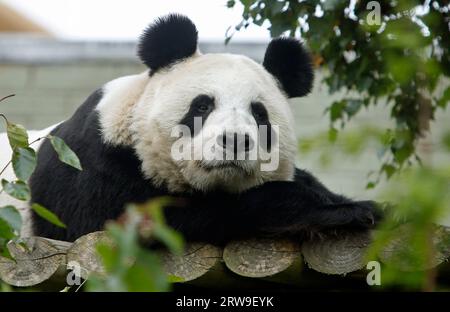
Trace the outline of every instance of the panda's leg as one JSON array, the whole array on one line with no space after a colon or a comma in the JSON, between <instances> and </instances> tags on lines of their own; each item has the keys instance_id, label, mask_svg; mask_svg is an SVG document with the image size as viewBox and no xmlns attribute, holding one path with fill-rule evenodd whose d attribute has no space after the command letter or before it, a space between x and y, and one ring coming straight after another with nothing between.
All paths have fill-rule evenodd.
<instances>
[{"instance_id":1,"label":"panda's leg","mask_svg":"<svg viewBox=\"0 0 450 312\"><path fill-rule=\"evenodd\" d=\"M328 201L332 203L330 207L332 208L328 213L332 213L336 212L340 217L342 210L337 210L334 208L343 207L347 207L346 211L351 211L353 209L356 213L360 212L364 214L364 211L368 211L370 219L368 220L373 220L375 224L381 220L384 214L379 203L370 200L360 201L354 201L342 195L334 193L329 190L310 173L304 170L296 169L295 174L295 182L298 186L300 188L307 190L313 194L317 194L316 196L323 197L323 201Z\"/></svg>"},{"instance_id":2,"label":"panda's leg","mask_svg":"<svg viewBox=\"0 0 450 312\"><path fill-rule=\"evenodd\" d=\"M352 201L342 196L334 194L326 189L323 185L316 181L299 179L294 182L270 182L258 187L253 188L238 196L218 193L191 197L187 199L185 207L168 207L165 212L168 223L184 234L187 240L194 240L221 243L234 239L262 236L282 236L302 234L314 232L325 232L337 230L365 230L373 227L380 216L379 210L374 202L368 201Z\"/></svg>"},{"instance_id":3,"label":"panda's leg","mask_svg":"<svg viewBox=\"0 0 450 312\"><path fill-rule=\"evenodd\" d=\"M263 233L276 235L291 234L302 232L317 232L333 230L363 230L373 227L381 216L378 206L374 201L353 201L329 191L321 184L311 184L296 180L295 182L270 182L244 193L244 207L242 214L247 216L248 220L253 220Z\"/></svg>"}]
</instances>

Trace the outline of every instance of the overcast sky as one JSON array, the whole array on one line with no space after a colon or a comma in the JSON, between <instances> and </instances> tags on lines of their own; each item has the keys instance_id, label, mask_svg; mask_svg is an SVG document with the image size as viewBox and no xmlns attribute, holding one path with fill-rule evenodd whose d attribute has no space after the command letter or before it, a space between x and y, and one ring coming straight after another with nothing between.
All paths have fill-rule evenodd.
<instances>
[{"instance_id":1,"label":"overcast sky","mask_svg":"<svg viewBox=\"0 0 450 312\"><path fill-rule=\"evenodd\" d=\"M172 12L182 13L190 17L195 23L199 31L200 40L223 40L227 27L241 22L241 6L236 5L234 9L226 9L226 0L97 0L2 0L47 28L58 36L69 39L136 39L144 27L156 17ZM269 32L265 28L261 28L252 25L247 29L235 35L234 40L268 41L269 37Z\"/></svg>"}]
</instances>

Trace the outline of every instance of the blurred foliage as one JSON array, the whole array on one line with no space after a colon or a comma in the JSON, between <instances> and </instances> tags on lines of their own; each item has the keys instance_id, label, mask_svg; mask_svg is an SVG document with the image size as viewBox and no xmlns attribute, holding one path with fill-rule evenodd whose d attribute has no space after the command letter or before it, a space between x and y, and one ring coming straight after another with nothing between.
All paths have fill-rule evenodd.
<instances>
[{"instance_id":1,"label":"blurred foliage","mask_svg":"<svg viewBox=\"0 0 450 312\"><path fill-rule=\"evenodd\" d=\"M379 256L386 248L392 250L392 254L383 266L381 272L381 286L392 289L421 290L442 290L441 285L437 284L439 269L433 268L433 259L449 257L450 234L450 131L446 131L434 144L441 149L447 160L432 166L426 163L416 166L411 166L399 172L385 163L381 169L387 175L392 178L380 187L377 202L386 203L386 217L374 233L373 242L367 254L367 261L380 260ZM302 139L299 144L299 151L304 154L319 150L319 159L322 165L327 166L333 163L336 153L341 153L348 157L357 158L368 149L375 150L379 158L385 157L387 147L392 137L391 132L375 127L363 126L353 130L348 129L336 137L332 130L315 135L307 139ZM369 180L366 187L372 189L377 181ZM443 224L448 228L437 227L436 224ZM396 248L389 248L393 245L397 243ZM402 245L397 245L400 239ZM442 240L437 244L438 239Z\"/></svg>"},{"instance_id":2,"label":"blurred foliage","mask_svg":"<svg viewBox=\"0 0 450 312\"><path fill-rule=\"evenodd\" d=\"M28 179L32 174L36 166L37 161L36 154L31 145L45 138L39 138L29 143L28 133L25 128L21 125L10 122L5 115L0 114L0 117L5 121L7 137L12 151L11 159L7 164L3 164L0 168L0 173L1 185L0 194L4 192L13 198L20 201L30 201L30 190L28 184ZM22 225L22 219L18 208L13 205L8 205L0 208L0 257L12 258L7 248L7 242L18 239L19 237ZM59 138L49 136L50 141L57 140L57 146L52 143L58 156L62 161L75 168L81 170L78 159L72 150ZM56 215L41 205L34 203L32 208L39 216L60 227L66 227ZM17 179L14 181L8 181L2 178L3 174L11 164ZM0 289L5 290L11 289L10 288L0 282ZM0 102L12 96L1 98Z\"/></svg>"},{"instance_id":3,"label":"blurred foliage","mask_svg":"<svg viewBox=\"0 0 450 312\"><path fill-rule=\"evenodd\" d=\"M371 126L363 126L355 130L349 130L341 132L339 136L336 129L330 128L328 132L324 133L319 133L308 138L302 138L299 144L299 150L301 154L306 155L316 151L320 151L319 158L320 164L324 167L330 166L336 158L336 153L339 152L351 157L358 158L366 149L375 150L378 158L381 162L385 162L385 158L389 157L387 152L394 137L391 130L386 131L377 127ZM377 172L369 172L368 176L369 180L366 186L367 190L373 188L379 181L381 176L386 175L389 179L396 171L395 167L388 163L384 163Z\"/></svg>"},{"instance_id":4,"label":"blurred foliage","mask_svg":"<svg viewBox=\"0 0 450 312\"><path fill-rule=\"evenodd\" d=\"M180 281L178 277L169 276L165 273L159 256L156 251L143 247L153 240L161 241L172 253L179 254L183 251L183 241L181 235L165 224L162 211L162 207L168 199L160 198L151 201L143 205L132 205L128 207L125 213L118 222L112 222L107 225L107 232L111 243L99 245L98 249L107 273L103 276L90 276L87 285L87 290L92 291L169 291L171 282Z\"/></svg>"},{"instance_id":5,"label":"blurred foliage","mask_svg":"<svg viewBox=\"0 0 450 312\"><path fill-rule=\"evenodd\" d=\"M384 130L389 139L385 146L386 154L382 161L380 173L390 178L392 171L397 171L419 159L414 145L428 128L436 113L444 111L450 99L450 88L448 84L450 69L450 48L449 14L450 6L448 0L434 1L403 0L391 1L376 1L360 0L356 1L318 0L295 1L291 0L240 0L243 6L242 22L227 31L226 43L230 40L235 31L239 31L253 24L268 28L272 37L283 35L300 37L306 41L313 55L313 61L316 66L324 69L324 82L328 87L330 93L342 94L342 98L329 104L327 110L330 120L332 137L336 137L338 128L342 128L365 107L374 106L384 102L390 110L390 116L395 122L395 128ZM447 84L445 90L438 90L437 86L443 81ZM237 1L231 0L226 2L229 8L234 7Z\"/></svg>"},{"instance_id":6,"label":"blurred foliage","mask_svg":"<svg viewBox=\"0 0 450 312\"><path fill-rule=\"evenodd\" d=\"M436 271L432 261L438 257L440 252L447 256L450 243L450 230L436 227L443 220L447 220L447 226L450 218L450 166L437 169L424 166L409 169L392 179L384 189L380 198L396 205L394 209L389 210L386 219L375 233L374 241L368 253L367 259L374 259L383 249L396 241L401 236L403 240L402 245L397 247L389 258L388 264L383 268L382 274L383 286L401 286L408 289L436 290ZM438 238L442 240L438 243L434 243Z\"/></svg>"},{"instance_id":7,"label":"blurred foliage","mask_svg":"<svg viewBox=\"0 0 450 312\"><path fill-rule=\"evenodd\" d=\"M234 33L252 24L267 27L273 37L287 34L305 39L312 53L314 65L324 70L323 83L327 85L330 93L342 94L342 98L329 104L326 112L330 119L330 131L320 137L302 142L300 148L304 151L310 151L324 139L334 142L341 140L341 145L327 145L331 148L338 146L346 153L357 155L370 144L374 145L382 164L377 178L367 184L368 188L375 186L381 176L390 177L418 159L415 144L428 128L436 113L444 111L450 99L448 83L450 69L449 0L429 1L407 0L379 1L380 15L376 16L374 8L367 6L370 1L304 0L239 0L244 6L242 22L227 34L226 43ZM434 270L422 270L406 275L398 268L406 263L415 268L426 267L440 247L431 244L431 234L434 230L434 223L450 211L450 168L432 168L425 166L408 169L391 179L381 198L390 202L396 207L388 215L375 236L374 243L368 254L369 260L377 257L382 249L398 235L397 229L408 223L406 249L401 249L391 264L383 268L383 285L399 285L406 288L431 290L436 288L436 276ZM142 205L129 206L123 218L106 226L110 242L97 247L106 269L106 276L91 276L86 285L88 291L164 291L170 289L170 282L180 279L165 275L157 252L144 248L142 243L160 242L173 252L178 253L183 249L182 238L175 232L166 226L161 209L168 199L161 199ZM36 167L36 154L24 127L10 122L4 115L0 115L5 120L8 139L12 149L11 160L0 172L0 177L11 164L18 180L13 181L1 180L1 191L20 201L29 201L30 193L27 181ZM383 129L365 127L364 131L337 134L364 107L375 106L385 102L395 123L395 128ZM0 256L9 257L6 245L8 241L17 239L22 223L18 208L11 206L0 207ZM81 165L75 154L59 137L47 136L61 161L81 171ZM55 215L39 204L31 207L38 215L59 226L65 226ZM450 149L450 132L444 138L443 144ZM12 289L0 281L0 290L7 291ZM233 7L237 1L229 0L226 6ZM444 91L436 88L445 85ZM380 23L372 23L379 18ZM324 162L330 161L324 156ZM447 247L450 242L444 241Z\"/></svg>"},{"instance_id":8,"label":"blurred foliage","mask_svg":"<svg viewBox=\"0 0 450 312\"><path fill-rule=\"evenodd\" d=\"M326 110L330 120L330 130L301 141L299 147L302 153L320 152L319 159L323 165L330 165L337 150L356 158L366 149L374 150L381 164L376 176L370 173L367 188L374 188L382 177L392 178L382 189L379 199L390 203L385 220L375 234L373 244L369 251L368 259L373 260L400 236L404 237L405 245L392 255L389 264L384 266L382 272L382 286L393 286L407 289L438 290L436 269L426 269L439 254L440 248L434 244L433 239L438 234L435 224L450 216L450 167L432 167L422 163L416 151L416 143L429 129L429 125L437 113L443 114L450 100L449 74L450 70L450 22L448 1L374 1L368 6L369 1L251 1L241 0L244 7L242 22L234 28L237 32L251 24L267 27L273 37L287 34L304 39L312 52L314 65L322 70L324 77L323 82L331 94L337 93L342 98L329 104ZM362 109L382 104L388 109L395 126L383 128L363 126L355 130L340 132ZM450 151L450 131L439 144ZM443 233L442 244L448 249L450 242L448 233ZM228 6L233 7L236 1L228 1ZM421 166L409 167L416 162ZM376 16L377 3L380 10ZM227 40L234 34L229 33ZM373 23L378 18L380 23Z\"/></svg>"},{"instance_id":9,"label":"blurred foliage","mask_svg":"<svg viewBox=\"0 0 450 312\"><path fill-rule=\"evenodd\" d=\"M411 166L399 172L385 164L379 169L392 178L381 186L376 197L378 202L385 203L386 217L374 233L373 242L368 252L366 260L371 261L379 258L384 249L401 240L402 244L393 249L388 262L381 269L381 286L396 289L419 290L442 290L441 285L437 284L439 269L433 268L433 260L440 257L447 258L450 244L450 129L442 134L441 138L432 143L444 157L443 161L432 164L422 163L417 166ZM341 153L347 157L357 158L369 149L375 151L379 158L385 157L387 147L392 137L391 132L374 126L362 126L355 129L348 129L336 136L332 128L329 132L323 132L300 141L299 149L303 156L319 150L318 158L322 166L336 165L336 154ZM372 189L378 181L369 180L366 187ZM446 226L447 230L435 225L442 224ZM436 244L438 237L442 242ZM374 176L372 171L368 177Z\"/></svg>"},{"instance_id":10,"label":"blurred foliage","mask_svg":"<svg viewBox=\"0 0 450 312\"><path fill-rule=\"evenodd\" d=\"M86 289L90 291L165 291L170 290L171 282L180 281L179 277L167 276L163 269L158 253L142 247L158 241L168 248L172 253L179 254L183 249L183 241L181 235L166 225L162 211L162 207L171 199L160 198L141 205L132 205L128 207L125 214L116 222L109 223L107 227L107 233L111 243L98 246L98 250L106 270L106 276L93 276L89 278ZM0 171L0 178L11 164L18 180L12 181L1 179L2 187L0 193L5 192L13 198L22 201L30 201L30 190L27 182L35 169L37 160L32 144L45 138L49 140L55 151L60 161L78 170L82 170L81 164L77 156L61 138L50 135L29 142L28 134L25 128L18 124L11 123L4 115L0 114L5 121L8 140L12 151L11 159ZM18 208L12 205L0 207L0 257L12 258L7 249L7 242L18 240L23 222ZM65 228L65 224L52 212L38 203L33 203L30 208L39 216L57 226ZM11 287L0 281L0 291L12 291ZM73 287L65 287L62 292L70 291Z\"/></svg>"},{"instance_id":11,"label":"blurred foliage","mask_svg":"<svg viewBox=\"0 0 450 312\"><path fill-rule=\"evenodd\" d=\"M1 179L1 187L0 194L4 192L13 198L20 201L29 201L31 196L28 181L36 166L37 160L36 154L31 145L44 138L39 138L32 142L29 142L28 134L25 128L21 125L12 123L2 114L0 114L6 124L6 131L8 139L12 152L11 159L0 171L0 178L7 168L11 165L18 180L12 181L8 181L5 179ZM12 205L9 205L4 207L0 207L0 256L10 257L6 245L10 241L19 237L22 221L18 208ZM55 150L59 158L66 163L80 170L79 161L73 151L65 144L63 140L58 138L58 145ZM41 205L34 203L32 208L39 216L61 228L66 226L50 211ZM53 141L56 137L49 137ZM9 96L0 100L6 100Z\"/></svg>"}]
</instances>

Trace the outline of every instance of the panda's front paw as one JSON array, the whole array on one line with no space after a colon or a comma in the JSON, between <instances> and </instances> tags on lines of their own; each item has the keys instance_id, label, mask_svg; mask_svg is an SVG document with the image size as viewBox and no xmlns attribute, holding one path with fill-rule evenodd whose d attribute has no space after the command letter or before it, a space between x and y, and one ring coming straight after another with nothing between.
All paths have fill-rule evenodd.
<instances>
[{"instance_id":1,"label":"panda's front paw","mask_svg":"<svg viewBox=\"0 0 450 312\"><path fill-rule=\"evenodd\" d=\"M380 222L383 218L384 215L380 205L373 201L356 201L351 204L347 208L351 209L350 216L351 214L351 220L349 226L364 229L370 229L376 227Z\"/></svg>"}]
</instances>

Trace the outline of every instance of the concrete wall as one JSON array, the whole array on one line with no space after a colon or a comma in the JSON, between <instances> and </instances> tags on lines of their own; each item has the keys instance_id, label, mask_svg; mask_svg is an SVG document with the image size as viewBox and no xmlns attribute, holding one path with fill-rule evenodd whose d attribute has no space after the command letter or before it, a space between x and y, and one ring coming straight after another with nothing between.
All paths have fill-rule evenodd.
<instances>
[{"instance_id":1,"label":"concrete wall","mask_svg":"<svg viewBox=\"0 0 450 312\"><path fill-rule=\"evenodd\" d=\"M135 43L131 42L118 43L100 42L64 42L41 38L0 37L0 96L16 93L15 97L0 104L0 112L5 114L12 121L23 124L29 129L39 129L68 118L90 93L108 81L120 76L142 72L144 68L135 57ZM337 149L331 149L331 158L336 160L328 167L323 168L318 160L323 150L319 149L310 155L298 157L298 166L309 169L334 190L360 198L373 197L375 192L365 190L367 173L380 167L375 148L370 148L357 159L340 154ZM328 116L324 115L324 110L337 96L331 97L325 88L320 86L320 77L317 77L314 91L307 97L291 101L296 121L296 132L300 140L328 129ZM427 151L424 159L433 163L449 161L448 154L444 154L438 142L440 134L446 129L450 129L450 113L440 113L432 128L433 135L424 141L421 148ZM245 54L259 61L263 55L265 46L260 44L235 44L225 48L222 43L201 43L201 49L205 52L229 52ZM350 128L355 129L366 124L389 125L389 109L381 105L375 109L363 112L350 123Z\"/></svg>"}]
</instances>

